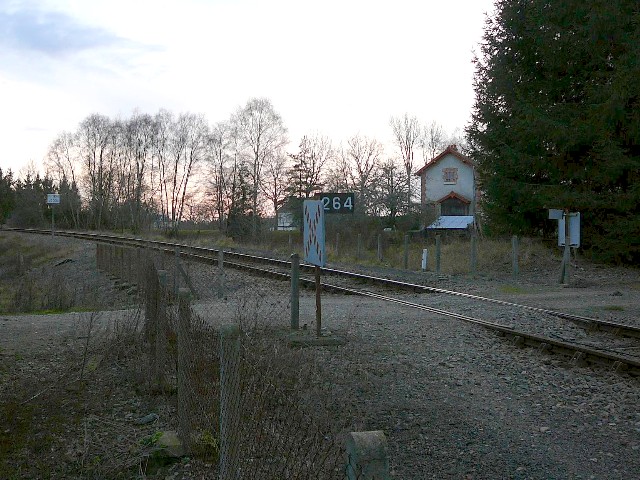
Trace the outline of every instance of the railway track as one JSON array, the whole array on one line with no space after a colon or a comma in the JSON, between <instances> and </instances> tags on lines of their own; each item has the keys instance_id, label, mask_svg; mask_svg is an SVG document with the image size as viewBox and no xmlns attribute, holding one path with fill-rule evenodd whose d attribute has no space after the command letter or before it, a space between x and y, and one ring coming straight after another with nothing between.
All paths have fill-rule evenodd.
<instances>
[{"instance_id":1,"label":"railway track","mask_svg":"<svg viewBox=\"0 0 640 480\"><path fill-rule=\"evenodd\" d=\"M322 287L326 291L363 296L421 310L481 326L509 339L515 344L569 357L572 363L579 365L596 364L615 371L626 371L634 375L640 375L640 327L618 322L614 322L460 292L330 268L323 268L322 273L325 279L329 277L338 283L323 282ZM509 322L489 321L469 315L411 301L386 294L388 290L421 293L429 293L458 299L462 301L487 304L499 309L506 307L524 312L519 318L531 316L527 330L515 319ZM171 255L179 254L182 259L209 264L217 264L218 249L120 236L79 232L59 231L56 235L115 245L151 249ZM285 260L224 250L225 266L257 275L265 276L285 281L289 280L290 262ZM559 335L553 332L553 323L563 320L570 322L588 333L589 341L562 338L562 327ZM301 285L314 286L314 279L303 275L313 271L314 266L301 264ZM383 291L374 292L348 286L355 281L368 284ZM51 230L25 229L8 229L20 232L51 235ZM488 312L500 317L497 312Z\"/></svg>"}]
</instances>

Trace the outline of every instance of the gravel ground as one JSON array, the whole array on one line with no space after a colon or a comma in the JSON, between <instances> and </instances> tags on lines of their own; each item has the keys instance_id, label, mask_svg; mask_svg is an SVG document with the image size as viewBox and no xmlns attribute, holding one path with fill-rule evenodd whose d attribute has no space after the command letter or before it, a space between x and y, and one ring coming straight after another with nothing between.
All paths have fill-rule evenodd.
<instances>
[{"instance_id":1,"label":"gravel ground","mask_svg":"<svg viewBox=\"0 0 640 480\"><path fill-rule=\"evenodd\" d=\"M514 346L486 330L424 312L361 297L323 295L323 325L347 338L347 344L340 347L320 347L312 349L336 404L356 403L363 416L352 421L357 430L383 430L388 438L393 479L640 479L640 379L596 368L574 367L562 358ZM453 289L612 320L637 321L640 302L640 276L635 270L595 267L585 264L577 272L573 288L554 286L555 275L547 273L514 281L507 276L447 277L421 273L387 272L410 281L426 280L436 287ZM226 318L237 318L238 311L248 312L244 321L269 322L287 326L289 319L288 285L226 271L227 298L215 299L215 270L191 264L188 271L203 299L196 302L195 309L213 322L224 323ZM73 329L77 314L50 316L0 316L1 351L27 351L24 360L0 356L0 362L30 362L28 353L55 346L65 325ZM113 286L108 278L92 272L94 248L78 241L73 261L59 267L70 269L65 273L79 282L91 282L105 292ZM474 313L486 313L491 320L494 306L465 304L462 300L442 295L407 295L403 297L441 308L452 306ZM301 292L301 323L313 327L315 300L311 292ZM499 313L501 318L515 320L522 314L508 309ZM171 478L196 478L185 470L173 469ZM126 300L116 295L113 303L126 304ZM74 275L73 265L85 267ZM55 239L69 246L73 240Z\"/></svg>"}]
</instances>

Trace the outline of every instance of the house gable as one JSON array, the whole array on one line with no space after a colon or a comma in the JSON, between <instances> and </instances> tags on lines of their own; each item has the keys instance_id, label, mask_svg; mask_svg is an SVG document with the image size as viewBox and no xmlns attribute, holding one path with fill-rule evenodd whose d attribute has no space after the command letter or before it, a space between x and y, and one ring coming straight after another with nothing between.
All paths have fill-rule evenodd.
<instances>
[{"instance_id":1,"label":"house gable","mask_svg":"<svg viewBox=\"0 0 640 480\"><path fill-rule=\"evenodd\" d=\"M421 178L421 204L424 209L431 205L437 215L444 214L443 212L452 212L446 214L460 215L473 215L475 208L475 174L474 161L458 152L455 145L451 145L414 173Z\"/></svg>"},{"instance_id":2,"label":"house gable","mask_svg":"<svg viewBox=\"0 0 640 480\"><path fill-rule=\"evenodd\" d=\"M456 145L449 145L445 150L435 157L427 162L422 168L415 172L414 176L421 176L426 170L434 167L449 154L456 158L461 162L473 168L475 163L468 157L460 153L457 149Z\"/></svg>"}]
</instances>

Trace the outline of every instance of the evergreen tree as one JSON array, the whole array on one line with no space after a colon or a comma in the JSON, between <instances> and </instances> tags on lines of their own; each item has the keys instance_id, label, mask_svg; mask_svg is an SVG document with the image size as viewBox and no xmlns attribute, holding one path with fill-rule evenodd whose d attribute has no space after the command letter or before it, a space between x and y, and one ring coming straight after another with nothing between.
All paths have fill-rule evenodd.
<instances>
[{"instance_id":1,"label":"evergreen tree","mask_svg":"<svg viewBox=\"0 0 640 480\"><path fill-rule=\"evenodd\" d=\"M46 203L46 194L55 192L53 181L50 177L46 176L42 179L38 173L34 177L31 173L27 173L24 180L18 180L15 184L15 206L9 219L11 224L18 227L41 227L47 225L47 219L51 219L50 207Z\"/></svg>"},{"instance_id":2,"label":"evergreen tree","mask_svg":"<svg viewBox=\"0 0 640 480\"><path fill-rule=\"evenodd\" d=\"M13 187L14 185L13 175L10 169L5 175L0 167L0 225L4 223L15 206L15 195Z\"/></svg>"},{"instance_id":3,"label":"evergreen tree","mask_svg":"<svg viewBox=\"0 0 640 480\"><path fill-rule=\"evenodd\" d=\"M640 4L635 0L497 0L495 17L487 19L481 55L476 60L475 90L476 98L472 120L467 130L472 156L478 162L481 186L484 191L484 208L491 226L497 231L529 233L544 225L548 208L568 208L582 213L582 243L601 259L638 263L640 259L640 105L640 65L638 58L640 47Z\"/></svg>"}]
</instances>

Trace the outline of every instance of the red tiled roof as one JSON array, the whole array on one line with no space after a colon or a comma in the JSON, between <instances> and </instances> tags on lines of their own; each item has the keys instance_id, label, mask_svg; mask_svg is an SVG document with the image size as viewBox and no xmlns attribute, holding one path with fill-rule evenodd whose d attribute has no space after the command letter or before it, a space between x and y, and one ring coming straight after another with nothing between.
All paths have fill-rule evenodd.
<instances>
[{"instance_id":1,"label":"red tiled roof","mask_svg":"<svg viewBox=\"0 0 640 480\"><path fill-rule=\"evenodd\" d=\"M446 155L450 154L454 156L464 163L470 166L474 166L474 162L468 157L462 154L457 150L456 145L449 145L445 150L435 157L429 161L420 169L413 175L420 176L426 170L432 167L445 157Z\"/></svg>"},{"instance_id":2,"label":"red tiled roof","mask_svg":"<svg viewBox=\"0 0 640 480\"><path fill-rule=\"evenodd\" d=\"M459 200L463 202L463 203L470 204L471 202L470 200L463 196L453 191L450 192L450 193L440 199L436 201L436 203L440 203L448 199L452 199L454 198Z\"/></svg>"}]
</instances>

